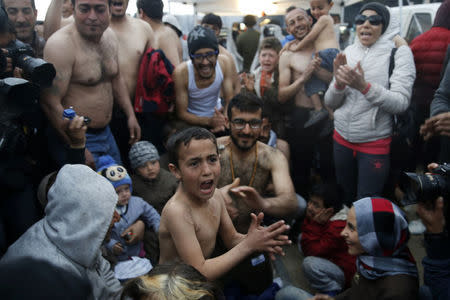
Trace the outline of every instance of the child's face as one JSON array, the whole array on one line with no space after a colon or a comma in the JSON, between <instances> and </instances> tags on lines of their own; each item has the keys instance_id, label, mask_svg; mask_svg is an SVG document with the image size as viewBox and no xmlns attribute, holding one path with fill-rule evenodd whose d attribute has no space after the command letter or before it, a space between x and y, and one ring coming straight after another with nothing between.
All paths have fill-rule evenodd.
<instances>
[{"instance_id":1,"label":"child's face","mask_svg":"<svg viewBox=\"0 0 450 300\"><path fill-rule=\"evenodd\" d=\"M333 2L328 3L328 0L311 0L310 3L311 14L313 15L315 19L319 19L320 17L324 15L328 15L333 5Z\"/></svg>"},{"instance_id":2,"label":"child's face","mask_svg":"<svg viewBox=\"0 0 450 300\"><path fill-rule=\"evenodd\" d=\"M180 144L179 151L178 167L172 164L168 165L173 174L181 181L183 190L187 194L189 195L190 199L205 202L211 198L215 191L218 179L220 175L220 166L219 157L216 146L211 140L207 139L197 140L193 139L185 146Z\"/></svg>"},{"instance_id":3,"label":"child's face","mask_svg":"<svg viewBox=\"0 0 450 300\"><path fill-rule=\"evenodd\" d=\"M259 56L260 65L262 70L270 73L274 71L277 66L279 57L277 52L275 50L271 49L262 49Z\"/></svg>"},{"instance_id":4,"label":"child's face","mask_svg":"<svg viewBox=\"0 0 450 300\"><path fill-rule=\"evenodd\" d=\"M152 161L148 161L143 165L137 168L136 170L139 176L143 177L143 178L148 180L152 180L156 179L160 171L160 164L158 160L154 160Z\"/></svg>"},{"instance_id":5,"label":"child's face","mask_svg":"<svg viewBox=\"0 0 450 300\"><path fill-rule=\"evenodd\" d=\"M116 192L118 195L118 200L117 205L127 205L131 196L130 187L128 184L124 184L126 185L121 185L115 188Z\"/></svg>"},{"instance_id":6,"label":"child's face","mask_svg":"<svg viewBox=\"0 0 450 300\"><path fill-rule=\"evenodd\" d=\"M325 208L323 204L323 200L320 197L312 196L308 202L306 212L306 217L310 219L312 219L318 214L324 210L325 210Z\"/></svg>"},{"instance_id":7,"label":"child's face","mask_svg":"<svg viewBox=\"0 0 450 300\"><path fill-rule=\"evenodd\" d=\"M341 235L344 239L346 243L348 246L348 254L356 256L362 254L365 252L359 240L357 229L356 216L354 207L353 207L349 210L347 218L347 223L344 229L341 233Z\"/></svg>"}]
</instances>

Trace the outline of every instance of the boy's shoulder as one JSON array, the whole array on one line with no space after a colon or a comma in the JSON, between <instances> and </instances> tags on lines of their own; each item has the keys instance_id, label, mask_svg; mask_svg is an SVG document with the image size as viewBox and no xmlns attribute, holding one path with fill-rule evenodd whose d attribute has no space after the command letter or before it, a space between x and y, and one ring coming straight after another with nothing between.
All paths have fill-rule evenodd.
<instances>
[{"instance_id":1,"label":"boy's shoulder","mask_svg":"<svg viewBox=\"0 0 450 300\"><path fill-rule=\"evenodd\" d=\"M333 26L334 29L334 22L333 18L329 15L322 15L317 21L315 25L318 24L323 24L327 26Z\"/></svg>"}]
</instances>

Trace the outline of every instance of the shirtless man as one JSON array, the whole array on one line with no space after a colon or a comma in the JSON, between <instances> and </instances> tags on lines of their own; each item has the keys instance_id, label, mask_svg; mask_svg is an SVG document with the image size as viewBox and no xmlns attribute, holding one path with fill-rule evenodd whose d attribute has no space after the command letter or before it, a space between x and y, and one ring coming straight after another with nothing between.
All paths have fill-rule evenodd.
<instances>
[{"instance_id":1,"label":"shirtless man","mask_svg":"<svg viewBox=\"0 0 450 300\"><path fill-rule=\"evenodd\" d=\"M173 74L173 78L175 83L176 103L176 110L178 118L191 125L195 125L209 128L213 132L220 132L225 130L225 118L219 97L221 90L225 101L225 110L229 101L233 96L233 74L229 64L227 58L219 54L217 38L212 30L198 25L189 33L188 40L189 54L192 60L181 63L175 70Z\"/></svg>"},{"instance_id":2,"label":"shirtless man","mask_svg":"<svg viewBox=\"0 0 450 300\"><path fill-rule=\"evenodd\" d=\"M117 161L121 161L116 144L108 125L111 119L113 102L115 100L125 113L129 130L129 143L134 143L140 139L140 128L135 117L129 96L120 71L118 55L118 41L114 32L109 28L110 12L108 0L75 0L74 7L74 22L58 31L49 39L44 52L44 58L55 65L57 73L51 88L44 90L41 103L44 111L64 142L68 141L66 134L62 131L63 109L73 106L78 115L90 117L91 122L87 131L87 149L92 152L95 158L104 154L109 154ZM58 149L49 148L57 155ZM65 163L63 159L58 163Z\"/></svg>"},{"instance_id":3,"label":"shirtless man","mask_svg":"<svg viewBox=\"0 0 450 300\"><path fill-rule=\"evenodd\" d=\"M171 29L164 25L162 20L163 16L163 9L164 5L162 0L138 0L137 5L139 16L142 20L148 23L152 28L154 32L156 41L160 48L164 53L169 61L175 66L179 65L182 60L183 51L181 42L176 33Z\"/></svg>"},{"instance_id":4,"label":"shirtless man","mask_svg":"<svg viewBox=\"0 0 450 300\"><path fill-rule=\"evenodd\" d=\"M230 136L222 137L218 140L221 166L222 170L218 185L222 187L233 183L230 197L225 198L229 214L238 232L245 233L249 228L251 221L249 217L250 213L264 212L264 214L282 218L294 216L298 213L299 207L290 176L288 163L282 152L265 144L257 141L260 134L262 122L262 102L254 93L241 93L234 97L230 102L227 113ZM272 284L272 271L269 259L258 253L241 263L233 272L232 276L242 285L253 293L258 294ZM273 186L273 193L269 197L265 192L271 182Z\"/></svg>"},{"instance_id":5,"label":"shirtless man","mask_svg":"<svg viewBox=\"0 0 450 300\"><path fill-rule=\"evenodd\" d=\"M254 251L267 251L272 254L276 253L283 254L281 246L290 243L282 233L289 228L282 220L267 227L259 226L263 218L263 213L251 214L251 225L245 235L236 231L227 212L223 195L228 192L229 186L225 187L222 191L215 188L220 175L220 164L216 140L213 134L204 128L191 127L172 136L168 142L170 170L181 182L175 194L167 203L162 212L159 232L160 246L160 263L180 260L193 266L209 280L214 280L223 275L243 259ZM215 247L217 235L221 237L229 250L222 255L210 258Z\"/></svg>"},{"instance_id":6,"label":"shirtless man","mask_svg":"<svg viewBox=\"0 0 450 300\"><path fill-rule=\"evenodd\" d=\"M319 79L330 82L332 74L324 69L319 67L321 60L316 56L311 60L312 55L315 51L312 44L297 52L288 51L284 51L281 55L279 63L279 102L285 103L294 98L294 101L290 121L286 123L287 133L287 141L291 148L291 156L294 185L297 193L306 196L314 152L314 148L318 142L318 135L317 128L313 127L304 128L305 123L309 118L310 113L314 108L312 101L305 93L304 88L305 84L314 73ZM311 30L312 19L308 16L307 12L302 9L297 8L288 12L285 19L288 30L297 40L302 40ZM331 161L327 164L320 164L324 171L322 179L326 180L329 172L333 174ZM331 148L326 153L321 155L321 160L332 155Z\"/></svg>"},{"instance_id":7,"label":"shirtless man","mask_svg":"<svg viewBox=\"0 0 450 300\"><path fill-rule=\"evenodd\" d=\"M142 56L149 46L156 47L157 45L154 39L153 31L150 26L141 20L127 16L126 11L128 4L128 0L119 0L115 1L111 1L110 10L111 19L110 20L110 27L115 33L119 43L119 49L118 58L120 70L130 98L134 102L134 97L140 61ZM48 37L60 28L72 23L74 19L70 18L61 20L61 13L64 0L53 0L47 12L45 23L47 27L45 34ZM71 0L73 7L76 0Z\"/></svg>"},{"instance_id":8,"label":"shirtless man","mask_svg":"<svg viewBox=\"0 0 450 300\"><path fill-rule=\"evenodd\" d=\"M201 22L202 26L209 28L214 31L215 34L218 40L219 38L220 32L222 28L222 22L221 17L212 13L207 13L203 18ZM235 94L239 93L241 89L240 79L237 72L236 66L233 55L229 52L226 48L219 44L219 53L227 57L233 71L233 75L234 79L233 84L233 89Z\"/></svg>"}]
</instances>

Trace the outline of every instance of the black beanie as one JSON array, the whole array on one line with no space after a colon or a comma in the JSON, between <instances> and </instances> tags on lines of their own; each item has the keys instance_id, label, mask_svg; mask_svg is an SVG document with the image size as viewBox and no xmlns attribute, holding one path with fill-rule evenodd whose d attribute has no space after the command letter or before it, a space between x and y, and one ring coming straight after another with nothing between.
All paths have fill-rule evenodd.
<instances>
[{"instance_id":1,"label":"black beanie","mask_svg":"<svg viewBox=\"0 0 450 300\"><path fill-rule=\"evenodd\" d=\"M371 10L375 11L378 15L382 17L382 22L383 26L382 30L382 34L385 32L390 20L390 13L386 6L380 3L374 2L372 2L365 5L360 9L359 14L366 10Z\"/></svg>"},{"instance_id":2,"label":"black beanie","mask_svg":"<svg viewBox=\"0 0 450 300\"><path fill-rule=\"evenodd\" d=\"M214 50L218 50L218 42L214 32L211 29L200 26L202 25L198 25L188 34L188 46L189 54L194 54L198 50L204 48L210 48Z\"/></svg>"}]
</instances>

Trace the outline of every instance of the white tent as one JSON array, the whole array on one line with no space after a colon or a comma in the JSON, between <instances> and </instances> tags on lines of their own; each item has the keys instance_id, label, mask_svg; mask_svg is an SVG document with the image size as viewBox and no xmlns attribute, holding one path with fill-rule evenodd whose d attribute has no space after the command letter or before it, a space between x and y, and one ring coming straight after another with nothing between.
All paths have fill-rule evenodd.
<instances>
[{"instance_id":1,"label":"white tent","mask_svg":"<svg viewBox=\"0 0 450 300\"><path fill-rule=\"evenodd\" d=\"M253 14L259 16L264 12L267 15L284 15L287 7L294 5L304 8L309 8L309 2L305 0L298 1L278 0L169 0L169 2L180 2L190 4L192 4L196 13L207 13L211 12L223 16L240 16L248 14Z\"/></svg>"}]
</instances>

